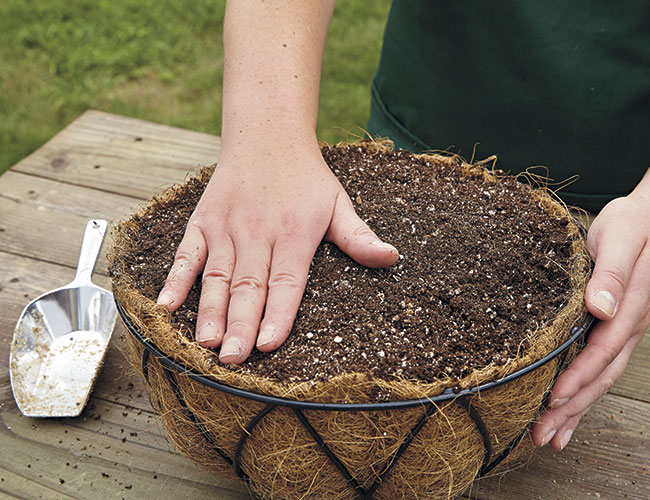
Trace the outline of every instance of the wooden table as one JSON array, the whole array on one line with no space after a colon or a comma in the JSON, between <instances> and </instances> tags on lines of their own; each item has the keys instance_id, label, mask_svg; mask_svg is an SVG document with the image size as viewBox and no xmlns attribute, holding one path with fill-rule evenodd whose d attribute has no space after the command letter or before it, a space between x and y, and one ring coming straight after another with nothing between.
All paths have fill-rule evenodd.
<instances>
[{"instance_id":1,"label":"wooden table","mask_svg":"<svg viewBox=\"0 0 650 500\"><path fill-rule=\"evenodd\" d=\"M142 382L131 373L120 350L127 334L121 324L116 327L107 360L88 406L80 417L68 419L34 419L21 416L15 405L11 392L8 369L9 348L15 324L24 304L40 293L72 281L85 221L92 218L121 219L142 204L145 199L169 184L182 181L197 165L214 163L221 147L218 137L89 110L29 157L25 158L0 178L0 498L176 499L220 499L237 500L250 498L243 484L204 473L175 451L162 430L144 392ZM625 375L582 421L566 451L559 453L546 448L536 453L527 466L506 475L483 479L466 497L481 499L650 499L650 335L646 337L633 356ZM106 262L103 251L93 279L99 286L111 288L106 273Z\"/></svg>"}]
</instances>

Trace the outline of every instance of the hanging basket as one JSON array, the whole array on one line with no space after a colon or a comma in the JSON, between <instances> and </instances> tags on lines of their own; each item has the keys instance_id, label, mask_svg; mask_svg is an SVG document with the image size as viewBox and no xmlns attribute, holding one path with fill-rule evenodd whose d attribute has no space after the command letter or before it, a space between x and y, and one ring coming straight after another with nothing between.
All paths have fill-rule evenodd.
<instances>
[{"instance_id":1,"label":"hanging basket","mask_svg":"<svg viewBox=\"0 0 650 500\"><path fill-rule=\"evenodd\" d=\"M159 413L167 432L181 452L203 468L225 477L240 477L256 496L270 500L325 499L375 499L380 500L453 498L500 465L513 463L514 458L531 453L530 428L543 409L556 377L578 353L594 321L584 306L583 296L591 265L583 235L574 239L570 270L572 291L567 302L554 320L536 332L538 340L527 353L502 365L476 370L451 386L448 380L425 384L414 381L388 381L357 373L344 374L319 383L286 383L225 368L214 361L214 356L177 330L169 321L169 314L134 286L125 257L139 228L131 220L116 226L110 256L114 296L129 335L131 365L143 376L152 404ZM536 197L552 213L567 218L570 232L582 232L565 208L544 192ZM182 186L176 186L159 195L140 215L149 213L181 193ZM379 391L393 395L390 401L374 402L371 396ZM429 156L431 163L460 161L456 158ZM493 175L485 169L462 164L474 174ZM198 181L206 183L213 170L201 171Z\"/></svg>"}]
</instances>

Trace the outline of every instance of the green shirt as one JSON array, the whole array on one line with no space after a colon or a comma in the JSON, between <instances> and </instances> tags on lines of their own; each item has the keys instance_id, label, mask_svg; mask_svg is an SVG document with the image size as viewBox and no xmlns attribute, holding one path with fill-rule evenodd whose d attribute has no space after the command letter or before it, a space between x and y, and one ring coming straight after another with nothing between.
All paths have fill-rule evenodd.
<instances>
[{"instance_id":1,"label":"green shirt","mask_svg":"<svg viewBox=\"0 0 650 500\"><path fill-rule=\"evenodd\" d=\"M630 193L650 165L650 1L644 0L613 2L605 0L542 1L522 0L480 1L394 0L386 27L381 59L372 87L372 101L369 132L392 138L397 146L415 151L446 150L479 160L495 153L498 157L497 167L515 173L540 164L548 168L548 176L558 183L578 174L578 180L558 192L568 202L596 212L611 199ZM547 174L544 169L533 169L536 174Z\"/></svg>"}]
</instances>

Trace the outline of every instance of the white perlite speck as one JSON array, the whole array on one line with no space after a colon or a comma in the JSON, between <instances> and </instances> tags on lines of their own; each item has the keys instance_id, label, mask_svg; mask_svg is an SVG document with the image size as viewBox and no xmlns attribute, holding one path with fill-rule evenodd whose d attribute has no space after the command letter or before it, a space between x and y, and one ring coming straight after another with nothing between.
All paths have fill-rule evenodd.
<instances>
[{"instance_id":1,"label":"white perlite speck","mask_svg":"<svg viewBox=\"0 0 650 500\"><path fill-rule=\"evenodd\" d=\"M335 343L339 343L343 341L342 337L338 336L337 336L333 339Z\"/></svg>"}]
</instances>

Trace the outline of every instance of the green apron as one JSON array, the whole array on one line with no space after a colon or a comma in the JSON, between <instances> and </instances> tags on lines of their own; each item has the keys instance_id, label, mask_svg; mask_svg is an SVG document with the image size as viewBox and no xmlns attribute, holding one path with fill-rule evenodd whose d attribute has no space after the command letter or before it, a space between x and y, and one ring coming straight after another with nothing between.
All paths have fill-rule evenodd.
<instances>
[{"instance_id":1,"label":"green apron","mask_svg":"<svg viewBox=\"0 0 650 500\"><path fill-rule=\"evenodd\" d=\"M536 166L545 166L531 171L561 182L578 175L578 179L558 192L566 202L596 212L613 198L628 194L638 183L650 164L650 0L612 2L604 0L545 1L519 0L485 1L394 0L386 27L380 64L373 81L369 133L392 138L398 146L414 151L445 150L462 155L465 159L480 159L496 153L498 168L514 173Z\"/></svg>"}]
</instances>

